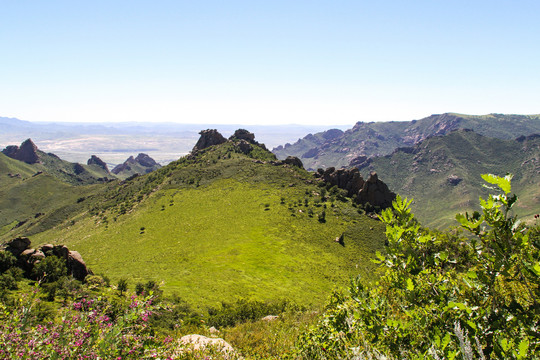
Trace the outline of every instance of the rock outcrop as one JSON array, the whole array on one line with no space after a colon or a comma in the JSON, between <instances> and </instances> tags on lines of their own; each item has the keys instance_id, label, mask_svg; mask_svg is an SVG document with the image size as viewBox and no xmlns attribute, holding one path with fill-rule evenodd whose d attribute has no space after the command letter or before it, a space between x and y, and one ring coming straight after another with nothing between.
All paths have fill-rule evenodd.
<instances>
[{"instance_id":1,"label":"rock outcrop","mask_svg":"<svg viewBox=\"0 0 540 360\"><path fill-rule=\"evenodd\" d=\"M333 167L331 167L325 170L318 169L317 175L325 182L342 189L346 190L348 194L346 194L350 197L357 194L362 188L365 182L357 168L347 169L342 168L337 170Z\"/></svg>"},{"instance_id":2,"label":"rock outcrop","mask_svg":"<svg viewBox=\"0 0 540 360\"><path fill-rule=\"evenodd\" d=\"M109 170L107 164L98 157L96 155L92 155L90 159L87 161L87 165L96 165L103 169L107 172L109 172Z\"/></svg>"},{"instance_id":3,"label":"rock outcrop","mask_svg":"<svg viewBox=\"0 0 540 360\"><path fill-rule=\"evenodd\" d=\"M229 140L233 140L237 139L240 140L244 140L248 142L254 144L258 144L255 140L255 135L247 130L245 129L239 129L235 131L235 132L229 139Z\"/></svg>"},{"instance_id":4,"label":"rock outcrop","mask_svg":"<svg viewBox=\"0 0 540 360\"><path fill-rule=\"evenodd\" d=\"M0 246L0 250L10 251L17 259L17 265L23 269L27 274L31 273L34 266L47 257L52 256L58 257L65 261L66 266L68 273L78 280L83 281L88 274L91 274L80 254L76 251L70 251L65 245L56 245L46 244L36 249L30 248L31 242L27 237L18 237Z\"/></svg>"},{"instance_id":5,"label":"rock outcrop","mask_svg":"<svg viewBox=\"0 0 540 360\"><path fill-rule=\"evenodd\" d=\"M7 156L11 158L31 164L40 163L39 156L37 146L33 143L31 139L27 139L22 143L20 147L13 145L7 146L2 152Z\"/></svg>"},{"instance_id":6,"label":"rock outcrop","mask_svg":"<svg viewBox=\"0 0 540 360\"><path fill-rule=\"evenodd\" d=\"M364 183L362 187L357 196L357 201L360 203L365 204L369 203L370 205L384 209L392 206L392 202L395 198L396 194L390 191L387 185L383 181L379 180L376 172L371 172L368 178Z\"/></svg>"},{"instance_id":7,"label":"rock outcrop","mask_svg":"<svg viewBox=\"0 0 540 360\"><path fill-rule=\"evenodd\" d=\"M152 158L148 155L144 153L139 153L135 159L135 162L145 167L150 167L159 166L159 164Z\"/></svg>"},{"instance_id":8,"label":"rock outcrop","mask_svg":"<svg viewBox=\"0 0 540 360\"><path fill-rule=\"evenodd\" d=\"M395 193L391 192L386 184L380 180L375 172L371 172L367 180L364 180L357 168L344 169L336 169L332 167L325 170L319 168L315 176L324 182L331 185L347 191L347 196L351 197L356 196L356 201L361 204L365 205L368 203L372 206L382 209L390 207L395 197Z\"/></svg>"},{"instance_id":9,"label":"rock outcrop","mask_svg":"<svg viewBox=\"0 0 540 360\"><path fill-rule=\"evenodd\" d=\"M284 164L295 166L304 169L302 161L297 157L293 156L289 156L284 160L283 160L279 163Z\"/></svg>"},{"instance_id":10,"label":"rock outcrop","mask_svg":"<svg viewBox=\"0 0 540 360\"><path fill-rule=\"evenodd\" d=\"M143 153L139 153L135 158L131 156L123 163L118 165L111 170L111 173L118 175L121 173L126 173L126 176L133 175L137 173L141 175L148 173L157 169L161 167L155 160L148 155Z\"/></svg>"},{"instance_id":11,"label":"rock outcrop","mask_svg":"<svg viewBox=\"0 0 540 360\"><path fill-rule=\"evenodd\" d=\"M200 132L199 134L201 135L198 141L194 147L191 153L196 153L196 152L214 145L218 145L226 142L228 140L222 136L216 129L208 129Z\"/></svg>"}]
</instances>

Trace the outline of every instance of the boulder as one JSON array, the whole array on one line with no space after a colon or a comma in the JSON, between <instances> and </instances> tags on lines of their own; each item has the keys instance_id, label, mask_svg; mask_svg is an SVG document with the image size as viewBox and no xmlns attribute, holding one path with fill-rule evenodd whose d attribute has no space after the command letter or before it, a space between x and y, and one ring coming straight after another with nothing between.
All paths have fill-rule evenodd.
<instances>
[{"instance_id":1,"label":"boulder","mask_svg":"<svg viewBox=\"0 0 540 360\"><path fill-rule=\"evenodd\" d=\"M297 157L293 156L288 156L288 157L280 163L285 164L286 164L298 167L304 169L302 161Z\"/></svg>"},{"instance_id":2,"label":"boulder","mask_svg":"<svg viewBox=\"0 0 540 360\"><path fill-rule=\"evenodd\" d=\"M72 275L76 279L82 281L88 275L88 271L85 263L80 254L76 251L69 251L67 258L67 266L68 270Z\"/></svg>"},{"instance_id":3,"label":"boulder","mask_svg":"<svg viewBox=\"0 0 540 360\"><path fill-rule=\"evenodd\" d=\"M196 334L192 334L184 336L179 340L180 344L184 345L190 350L200 351L207 348L211 348L221 352L226 355L233 356L235 352L232 346L224 340L220 338L211 338Z\"/></svg>"},{"instance_id":4,"label":"boulder","mask_svg":"<svg viewBox=\"0 0 540 360\"><path fill-rule=\"evenodd\" d=\"M87 165L96 165L101 168L105 170L107 172L109 172L107 164L98 157L96 155L92 155L90 159L87 161Z\"/></svg>"},{"instance_id":5,"label":"boulder","mask_svg":"<svg viewBox=\"0 0 540 360\"><path fill-rule=\"evenodd\" d=\"M31 241L26 237L18 237L8 242L3 246L4 250L11 252L15 257L19 257L25 250L29 248Z\"/></svg>"},{"instance_id":6,"label":"boulder","mask_svg":"<svg viewBox=\"0 0 540 360\"><path fill-rule=\"evenodd\" d=\"M69 249L66 246L62 245L55 245L52 250L54 255L63 259L66 261L68 260Z\"/></svg>"},{"instance_id":7,"label":"boulder","mask_svg":"<svg viewBox=\"0 0 540 360\"><path fill-rule=\"evenodd\" d=\"M215 129L208 129L200 132L199 134L201 135L198 141L191 152L194 153L203 149L207 148L211 146L218 145L226 142L227 140Z\"/></svg>"},{"instance_id":8,"label":"boulder","mask_svg":"<svg viewBox=\"0 0 540 360\"><path fill-rule=\"evenodd\" d=\"M53 250L54 246L55 245L49 244L44 244L46 245L42 245L40 248L41 251L46 254L48 252Z\"/></svg>"}]
</instances>

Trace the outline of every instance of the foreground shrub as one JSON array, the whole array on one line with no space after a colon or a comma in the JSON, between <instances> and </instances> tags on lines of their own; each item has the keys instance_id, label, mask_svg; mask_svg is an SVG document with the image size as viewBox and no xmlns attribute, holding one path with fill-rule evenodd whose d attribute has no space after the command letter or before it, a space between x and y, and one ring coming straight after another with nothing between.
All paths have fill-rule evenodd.
<instances>
[{"instance_id":1,"label":"foreground shrub","mask_svg":"<svg viewBox=\"0 0 540 360\"><path fill-rule=\"evenodd\" d=\"M499 187L499 193L480 200L482 213L458 215L457 219L471 234L470 238L427 230L420 226L410 211L410 201L396 197L393 209L384 210L379 218L386 224L387 255L378 254L378 263L385 273L377 283L370 284L359 279L352 281L348 294L335 293L319 325L303 335L299 343L299 352L302 357L311 359L376 358L383 355L392 358L427 359L474 359L534 359L540 351L539 327L540 323L540 252L537 228L528 229L509 213L517 198L510 194L510 175L503 178L491 175L483 175L486 182Z\"/></svg>"}]
</instances>

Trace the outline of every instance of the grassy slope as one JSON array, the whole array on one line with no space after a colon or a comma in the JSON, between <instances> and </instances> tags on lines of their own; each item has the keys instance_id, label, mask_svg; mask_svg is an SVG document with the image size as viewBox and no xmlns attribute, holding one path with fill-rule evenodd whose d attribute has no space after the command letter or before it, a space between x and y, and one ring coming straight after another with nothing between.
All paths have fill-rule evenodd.
<instances>
[{"instance_id":1,"label":"grassy slope","mask_svg":"<svg viewBox=\"0 0 540 360\"><path fill-rule=\"evenodd\" d=\"M154 188L125 215L119 215L120 203L93 217L82 217L72 225L60 227L32 237L33 244L48 242L63 243L81 252L87 263L95 272L103 272L115 279L128 276L131 283L152 279L164 282L165 291L178 293L194 305L205 305L241 297L264 299L288 298L304 304L321 304L332 288L346 284L350 276L354 276L364 270L368 273L372 268L368 259L374 251L382 249L384 230L381 223L359 214L351 204L338 202L332 207L330 202L326 203L327 223L319 223L317 216L325 207L316 194L318 187L309 183L310 176L303 171L288 167L257 163L243 155L235 154L229 159L226 155L229 150L226 144L214 151L209 151L196 162L182 161L171 164L152 175L140 177L124 185L123 193L129 192L128 188L148 183L148 179L158 179L153 184ZM345 232L345 247L333 241ZM309 207L315 216L309 217Z\"/></svg>"},{"instance_id":2,"label":"grassy slope","mask_svg":"<svg viewBox=\"0 0 540 360\"><path fill-rule=\"evenodd\" d=\"M31 165L8 157L0 153L0 240L4 241L19 235L27 235L62 222L74 213L81 209L81 205L77 205L77 199L95 192L99 190L99 186L95 185L87 186L73 186L46 172L37 175L37 171L49 171L48 163ZM52 163L58 163L63 161L58 159L53 159ZM19 222L26 222L19 227L14 228ZM18 174L21 176L13 177L8 175Z\"/></svg>"},{"instance_id":3,"label":"grassy slope","mask_svg":"<svg viewBox=\"0 0 540 360\"><path fill-rule=\"evenodd\" d=\"M377 158L364 172L375 170L383 180L396 192L415 200L413 210L423 224L442 228L455 224L454 217L456 213L471 210L478 202L478 196L487 194L482 187L483 181L479 175L486 173L501 175L509 172L514 174L513 191L524 200L516 204L520 215L530 219L535 213L540 212L539 143L538 139L522 143L512 140L503 140L488 138L472 132L457 131L443 137L433 137L424 141L415 147L415 153L397 152L390 156ZM452 186L447 179L451 174L463 179L458 185ZM537 159L532 161L525 163L529 159Z\"/></svg>"}]
</instances>

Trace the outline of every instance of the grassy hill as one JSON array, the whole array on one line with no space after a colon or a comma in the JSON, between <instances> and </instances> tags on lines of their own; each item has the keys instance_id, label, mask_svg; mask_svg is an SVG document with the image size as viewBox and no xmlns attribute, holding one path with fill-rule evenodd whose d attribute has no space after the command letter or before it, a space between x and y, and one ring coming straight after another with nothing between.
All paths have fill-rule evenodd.
<instances>
[{"instance_id":1,"label":"grassy hill","mask_svg":"<svg viewBox=\"0 0 540 360\"><path fill-rule=\"evenodd\" d=\"M405 122L371 122L367 123L359 122L351 129L344 132L334 129L315 134L311 134L299 140L295 143L277 147L273 151L280 159L290 155L300 157L307 169L348 166L352 160L359 156L382 156L392 153L396 148L413 145L431 136L442 135L457 129L471 129L482 135L507 140L516 138L522 135L528 135L540 132L540 115L513 115L493 114L478 116L450 113L438 115L433 115L422 119Z\"/></svg>"},{"instance_id":2,"label":"grassy hill","mask_svg":"<svg viewBox=\"0 0 540 360\"><path fill-rule=\"evenodd\" d=\"M502 176L508 172L514 174L513 191L521 198L516 208L521 217L531 219L535 214L540 213L540 137L532 136L515 140L503 140L486 137L471 131L460 130L452 132L445 136L437 136L427 139L413 147L400 149L387 156L375 158L369 166L361 170L363 172L376 171L391 189L405 197L414 198L413 211L424 224L437 227L444 227L455 224L454 217L456 213L473 209L478 203L478 196L488 194L482 187L482 180L479 174L490 173Z\"/></svg>"},{"instance_id":3,"label":"grassy hill","mask_svg":"<svg viewBox=\"0 0 540 360\"><path fill-rule=\"evenodd\" d=\"M163 289L169 293L175 292L196 307L242 298L267 300L286 298L305 305L322 304L333 288L347 284L350 278L361 273L370 277L373 268L369 259L376 250L383 250L384 228L380 222L359 213L349 200L340 201L330 197L320 197L321 190L311 174L302 169L276 162L273 154L254 144L249 152L232 141L201 151L195 156L183 158L149 174L115 184L110 182L106 191L84 198L73 211L74 216L53 228L37 233L25 225L11 231L9 237L32 233L31 239L34 246L45 243L60 243L80 252L88 265L95 273L104 273L113 279L128 278L131 285L151 279L164 282ZM343 245L334 240L343 235Z\"/></svg>"}]
</instances>

